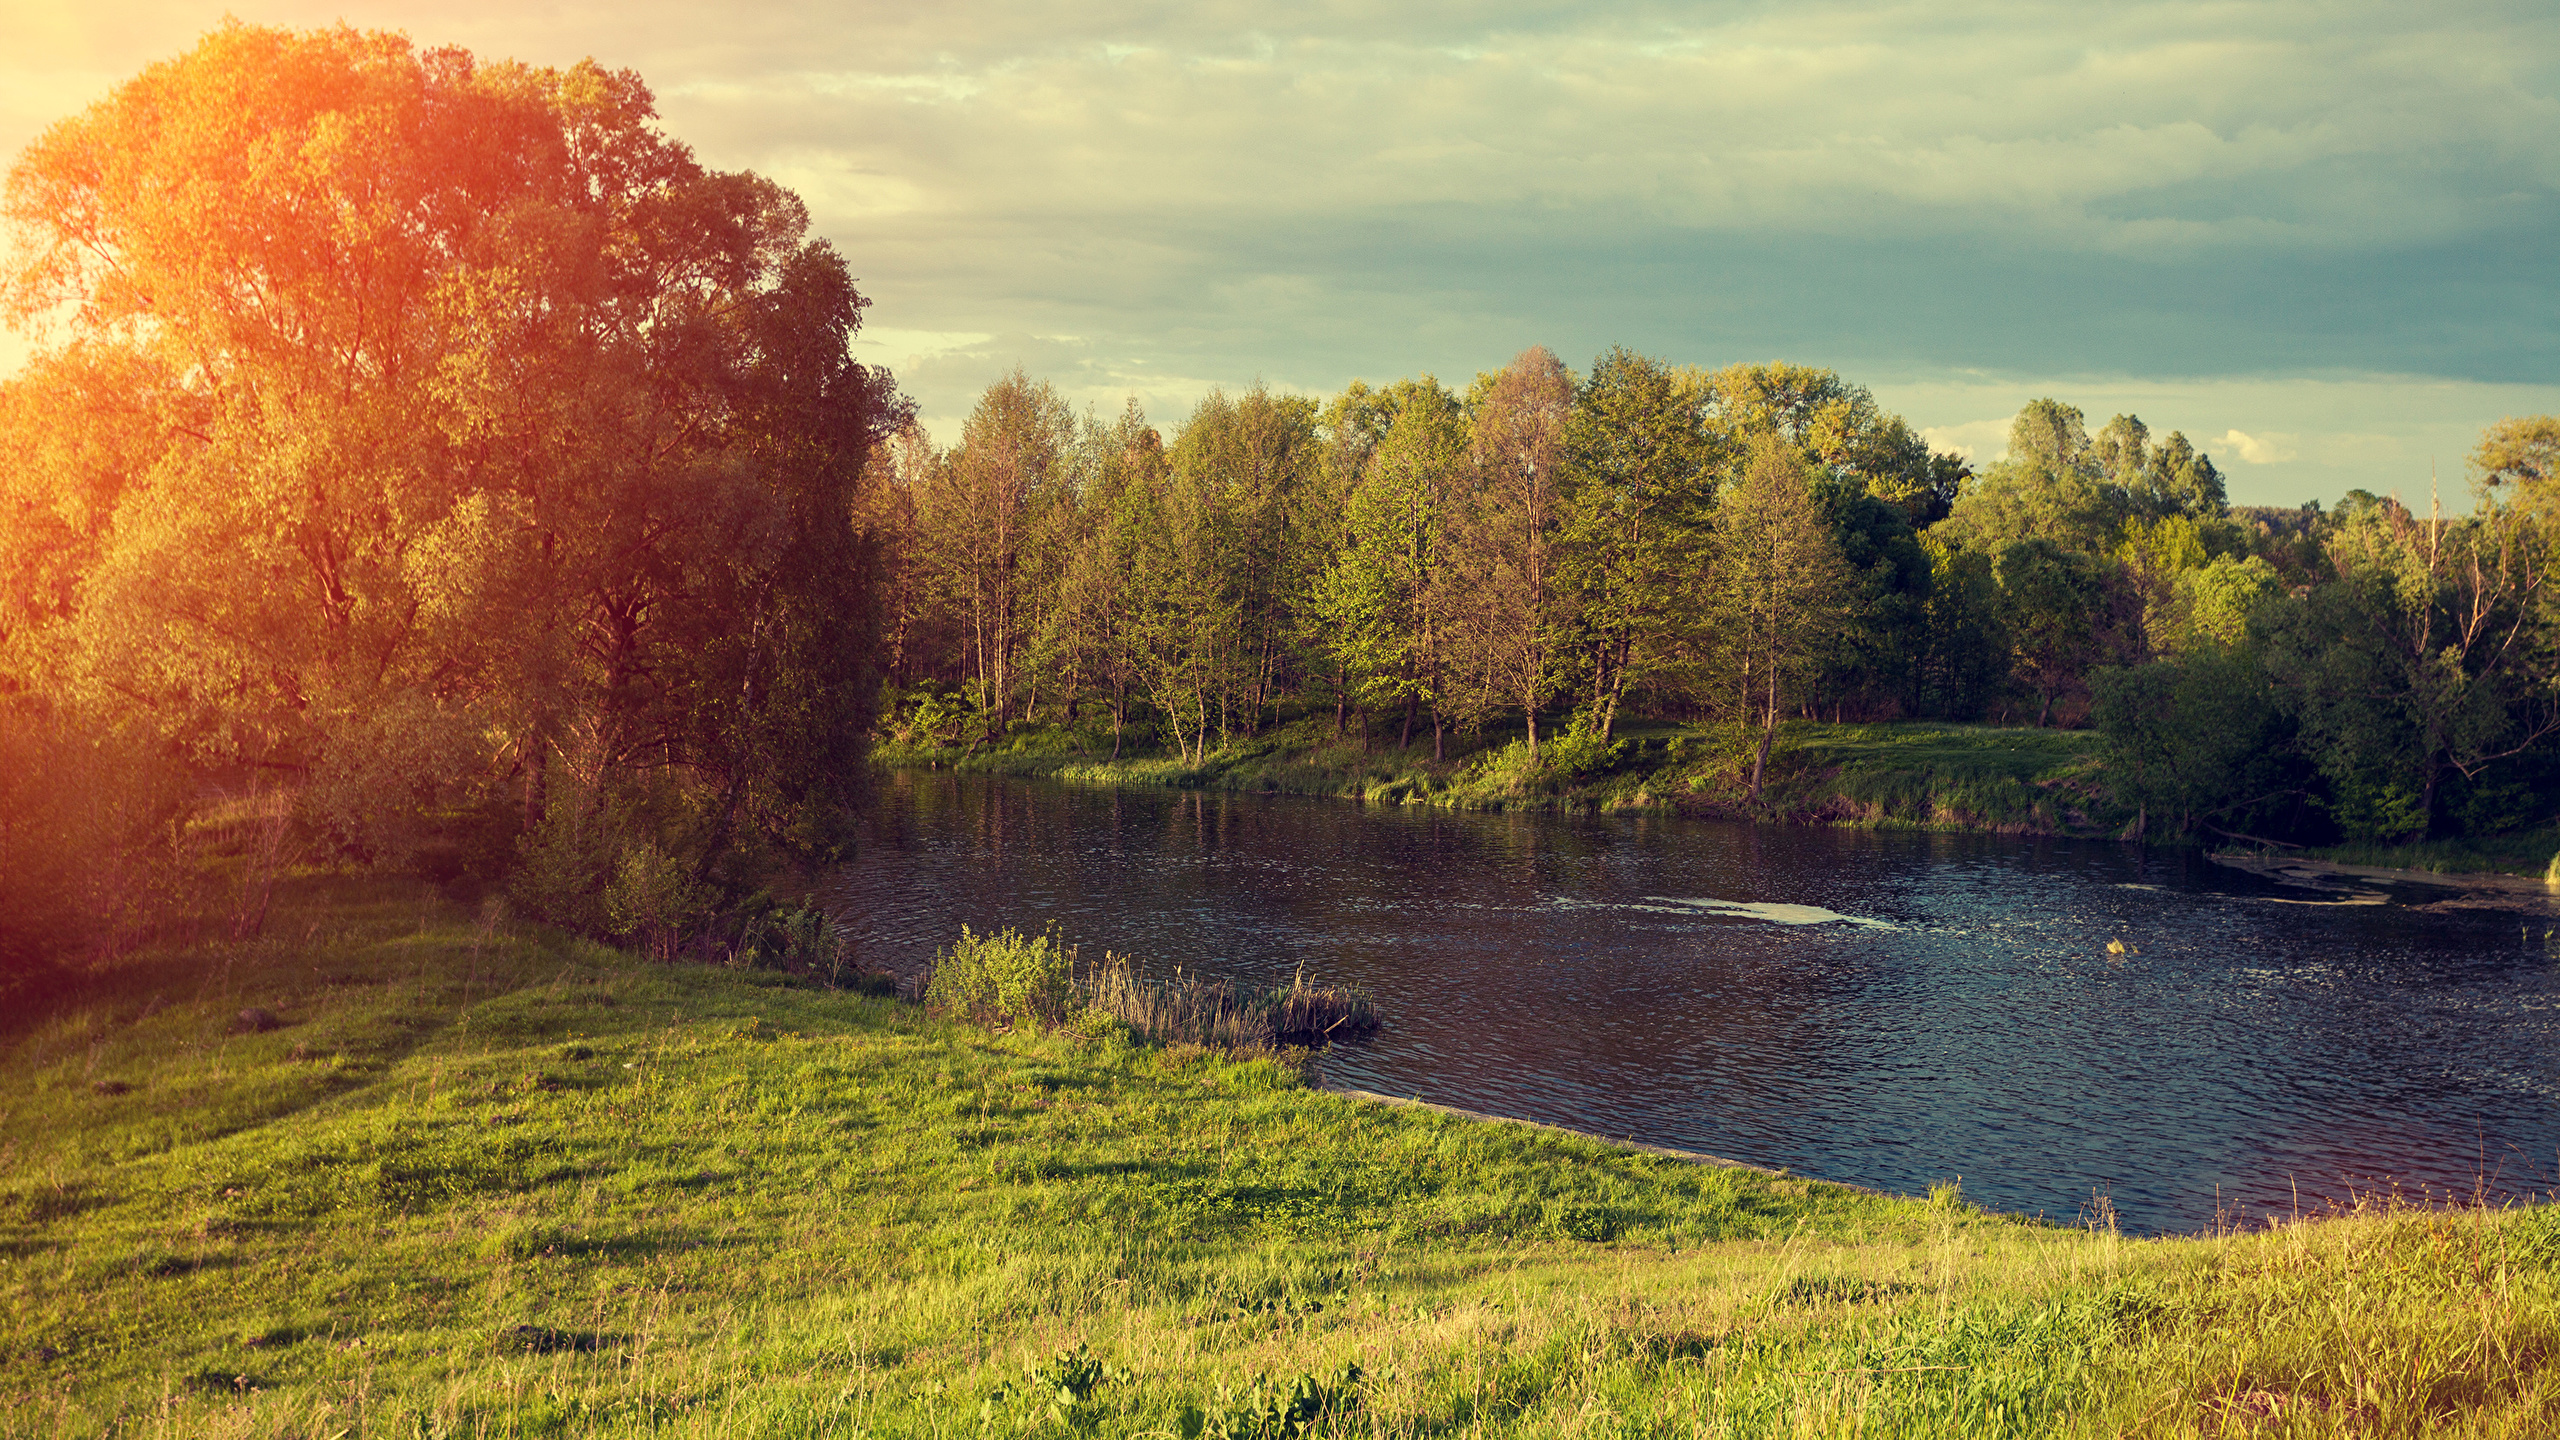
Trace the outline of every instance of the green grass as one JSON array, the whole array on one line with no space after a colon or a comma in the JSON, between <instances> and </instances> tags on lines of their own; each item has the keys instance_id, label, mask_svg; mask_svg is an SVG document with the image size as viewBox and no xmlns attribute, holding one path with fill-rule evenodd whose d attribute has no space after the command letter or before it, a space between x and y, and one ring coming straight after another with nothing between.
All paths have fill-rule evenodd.
<instances>
[{"instance_id":1,"label":"green grass","mask_svg":"<svg viewBox=\"0 0 2560 1440\"><path fill-rule=\"evenodd\" d=\"M1911 722L1859 725L1783 722L1761 804L1747 801L1748 768L1758 732L1653 722L1621 727L1615 754L1574 769L1528 768L1516 729L1451 739L1447 761L1433 761L1428 744L1368 751L1331 735L1329 717L1316 716L1211 753L1196 763L1161 755L1126 755L1116 762L1078 751L1079 738L1054 728L1017 736L1003 747L968 751L880 750L879 763L1090 784L1294 794L1473 809L1623 810L1658 809L1891 828L2092 835L2113 834L2130 816L2106 794L2101 779L2105 742L2096 732Z\"/></svg>"},{"instance_id":2,"label":"green grass","mask_svg":"<svg viewBox=\"0 0 2560 1440\"><path fill-rule=\"evenodd\" d=\"M1953 1190L1904 1200L1317 1092L1288 1059L951 1025L896 1002L793 988L770 974L670 968L458 911L401 882L304 878L282 894L266 939L125 958L48 1012L0 1019L0 1430L12 1435L281 1436L1220 1434L1272 1433L1296 1376L1332 1401L1312 1429L1335 1435L2549 1435L2560 1427L2560 1219L2552 1212L2388 1209L2213 1238L2147 1241L1978 1213ZM283 1028L243 1034L232 1019L244 1005L274 1011Z\"/></svg>"},{"instance_id":3,"label":"green grass","mask_svg":"<svg viewBox=\"0 0 2560 1440\"><path fill-rule=\"evenodd\" d=\"M2310 858L2339 863L2448 874L2486 872L2560 881L2560 826L2546 825L2536 829L2507 835L2412 842L2347 844L2305 851Z\"/></svg>"},{"instance_id":4,"label":"green grass","mask_svg":"<svg viewBox=\"0 0 2560 1440\"><path fill-rule=\"evenodd\" d=\"M1792 725L1782 732L1809 810L1827 817L1890 828L1952 829L2044 834L2107 833L2124 819L2100 782L2107 741L2094 731L1913 723L1869 725Z\"/></svg>"}]
</instances>

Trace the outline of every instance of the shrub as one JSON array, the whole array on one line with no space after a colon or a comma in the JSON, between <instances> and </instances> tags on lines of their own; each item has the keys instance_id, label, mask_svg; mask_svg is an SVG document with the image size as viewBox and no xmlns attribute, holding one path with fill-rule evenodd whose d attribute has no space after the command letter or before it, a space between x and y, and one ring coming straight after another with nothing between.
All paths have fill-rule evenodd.
<instances>
[{"instance_id":1,"label":"shrub","mask_svg":"<svg viewBox=\"0 0 2560 1440\"><path fill-rule=\"evenodd\" d=\"M707 923L718 898L714 890L695 880L685 862L646 841L624 852L603 895L606 915L614 934L642 945L652 959L673 960L686 936Z\"/></svg>"},{"instance_id":2,"label":"shrub","mask_svg":"<svg viewBox=\"0 0 2560 1440\"><path fill-rule=\"evenodd\" d=\"M964 925L957 943L935 957L925 992L926 1005L939 1012L990 1022L1056 1025L1081 1008L1073 982L1071 953L1059 944L1053 930L1033 938L1012 927L980 936Z\"/></svg>"},{"instance_id":3,"label":"shrub","mask_svg":"<svg viewBox=\"0 0 2560 1440\"><path fill-rule=\"evenodd\" d=\"M737 937L730 949L729 963L736 968L779 970L812 974L837 987L845 982L849 968L846 943L822 908L813 904L786 904L759 890L739 906L736 913Z\"/></svg>"}]
</instances>

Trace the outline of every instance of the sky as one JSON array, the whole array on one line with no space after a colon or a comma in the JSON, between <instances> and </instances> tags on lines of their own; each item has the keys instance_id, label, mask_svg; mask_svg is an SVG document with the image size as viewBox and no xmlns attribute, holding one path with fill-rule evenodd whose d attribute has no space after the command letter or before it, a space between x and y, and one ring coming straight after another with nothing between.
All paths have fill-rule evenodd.
<instances>
[{"instance_id":1,"label":"sky","mask_svg":"<svg viewBox=\"0 0 2560 1440\"><path fill-rule=\"evenodd\" d=\"M669 0L0 1L0 150L9 155L152 61L181 53L229 10L250 23L394 29L491 58L636 69L652 84L666 128L715 168L755 170L797 189L874 300L859 352L895 373L938 441L955 441L976 394L1017 365L1108 415L1133 396L1168 429L1212 386L1313 393L1428 371L1455 385L1541 343L1579 369L1612 344L1692 365L1782 358L1837 369L1947 449L1991 462L2019 405L2038 395L2184 432L2217 459L2236 503L2329 501L2351 488L2458 499L2479 430L2506 414L2560 412L2560 6L2541 3L1726 4L1142 3L669 4ZM0 337L0 369L20 363L29 341Z\"/></svg>"}]
</instances>

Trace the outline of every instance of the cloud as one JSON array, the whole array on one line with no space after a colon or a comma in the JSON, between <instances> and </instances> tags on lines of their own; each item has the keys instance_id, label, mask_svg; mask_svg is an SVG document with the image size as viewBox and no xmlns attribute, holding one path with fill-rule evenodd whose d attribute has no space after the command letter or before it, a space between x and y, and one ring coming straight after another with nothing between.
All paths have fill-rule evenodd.
<instances>
[{"instance_id":1,"label":"cloud","mask_svg":"<svg viewBox=\"0 0 2560 1440\"><path fill-rule=\"evenodd\" d=\"M2012 416L2001 416L1942 425L1923 426L1919 432L1933 450L1957 456L1980 467L2001 458L2005 451Z\"/></svg>"},{"instance_id":2,"label":"cloud","mask_svg":"<svg viewBox=\"0 0 2560 1440\"><path fill-rule=\"evenodd\" d=\"M2269 433L2263 436L2252 436L2235 428L2226 431L2218 443L2238 453L2243 460L2254 465L2283 463L2295 459L2297 452L2289 442L2295 437Z\"/></svg>"},{"instance_id":3,"label":"cloud","mask_svg":"<svg viewBox=\"0 0 2560 1440\"><path fill-rule=\"evenodd\" d=\"M1614 342L1701 364L1786 355L1876 382L1986 375L2061 377L2124 390L2169 376L2225 434L2302 436L2286 475L2342 488L2397 460L2328 437L2386 427L2261 417L2211 395L2294 385L2292 409L2319 412L2335 376L2419 376L2391 445L2428 448L2493 395L2560 384L2560 298L2549 240L2560 231L2560 11L2546 4L2068 4L2023 0L1960 9L1878 3L1249 5L1240 0L812 7L764 0L711 10L675 0L274 0L263 20L405 28L417 39L553 65L590 55L649 77L668 126L715 166L757 169L799 190L873 295L876 350L948 432L984 384L1018 363L1109 409L1117 386L1167 421L1213 384L1316 389L1428 370L1456 379L1540 341L1579 363ZM133 0L107 7L22 6L0 22L0 143L13 148L123 75L190 45L230 0ZM1976 396L1911 418L1978 454L2001 445L2009 412Z\"/></svg>"}]
</instances>

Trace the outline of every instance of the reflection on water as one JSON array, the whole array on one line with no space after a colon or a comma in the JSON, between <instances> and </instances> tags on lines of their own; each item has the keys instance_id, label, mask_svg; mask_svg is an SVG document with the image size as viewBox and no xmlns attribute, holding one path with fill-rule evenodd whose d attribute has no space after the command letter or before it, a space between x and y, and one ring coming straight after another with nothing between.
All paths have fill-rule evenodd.
<instances>
[{"instance_id":1,"label":"reflection on water","mask_svg":"<svg viewBox=\"0 0 2560 1440\"><path fill-rule=\"evenodd\" d=\"M864 848L835 888L838 908L873 963L918 964L958 928L1057 923L1068 940L1257 983L1308 975L1370 988L1389 1028L1325 1061L1329 1081L1636 1138L1908 1193L1955 1174L1982 1204L2067 1219L2102 1190L2132 1227L2176 1230L2333 1199L2377 1182L2510 1193L2550 1188L2560 1164L2560 961L2511 915L2418 913L2399 904L2303 907L2273 885L2183 856L2101 844L1627 818L1464 813L1276 797L1122 791L904 772L882 776Z\"/></svg>"}]
</instances>

